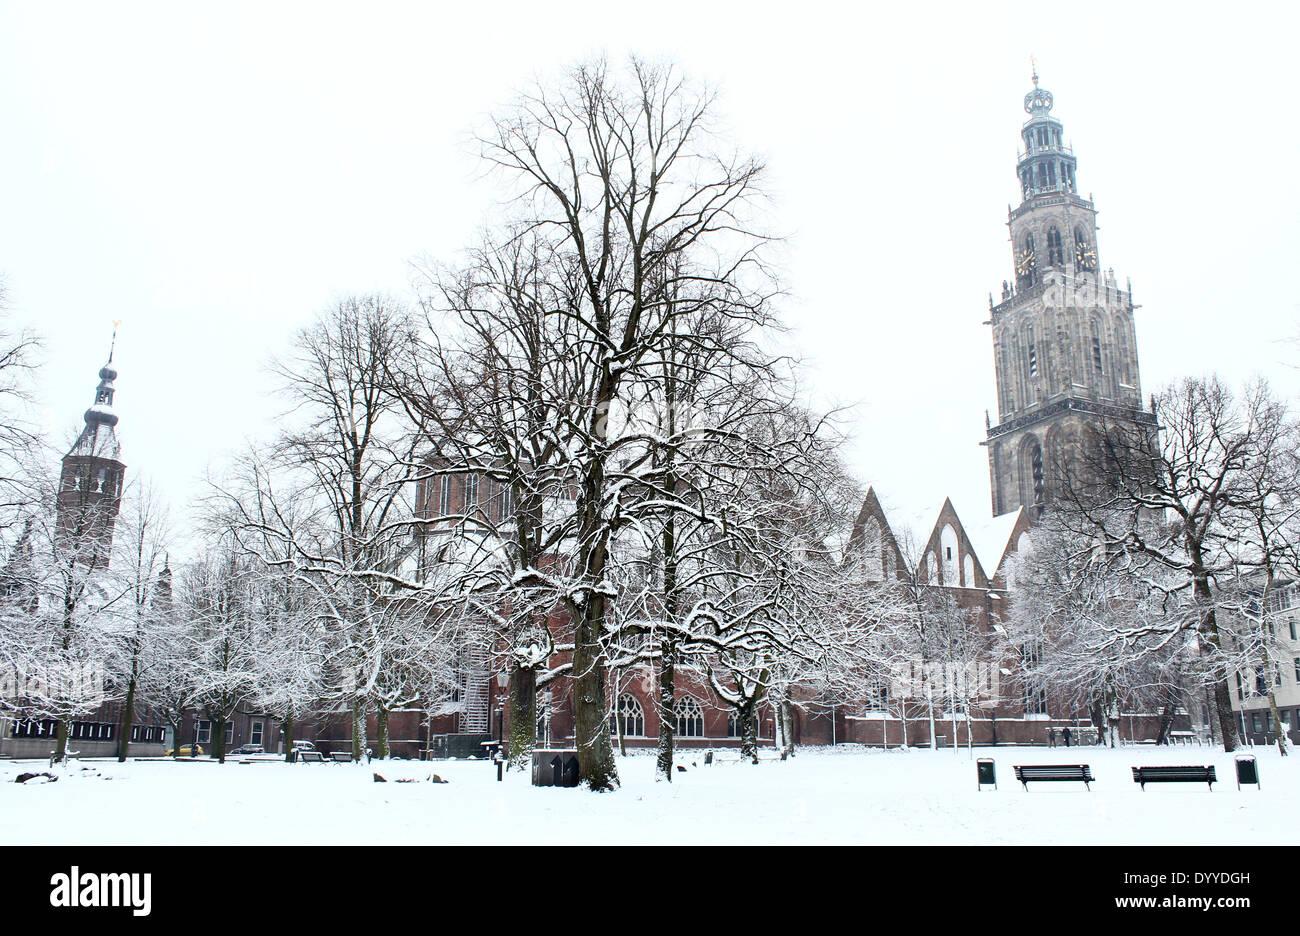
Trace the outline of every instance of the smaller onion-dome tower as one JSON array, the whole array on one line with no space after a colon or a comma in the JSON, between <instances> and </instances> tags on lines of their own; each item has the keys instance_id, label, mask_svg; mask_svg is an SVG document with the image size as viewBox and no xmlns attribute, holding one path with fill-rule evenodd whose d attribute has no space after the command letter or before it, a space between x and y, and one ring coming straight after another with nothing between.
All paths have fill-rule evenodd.
<instances>
[{"instance_id":1,"label":"smaller onion-dome tower","mask_svg":"<svg viewBox=\"0 0 1300 936\"><path fill-rule=\"evenodd\" d=\"M108 568L115 519L120 507L125 464L120 459L121 450L115 429L119 418L113 407L117 371L113 366L116 332L115 330L107 362L100 370L94 401L83 415L85 425L71 449L63 458L57 502L58 526L63 535L72 538L79 560L97 568Z\"/></svg>"}]
</instances>

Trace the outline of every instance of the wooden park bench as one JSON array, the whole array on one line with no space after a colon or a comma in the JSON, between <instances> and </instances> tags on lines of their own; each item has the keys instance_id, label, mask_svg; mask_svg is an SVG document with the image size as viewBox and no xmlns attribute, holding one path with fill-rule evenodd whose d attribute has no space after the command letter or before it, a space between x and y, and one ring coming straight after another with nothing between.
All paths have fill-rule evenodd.
<instances>
[{"instance_id":1,"label":"wooden park bench","mask_svg":"<svg viewBox=\"0 0 1300 936\"><path fill-rule=\"evenodd\" d=\"M1211 766L1160 766L1132 767L1133 780L1141 785L1144 791L1146 782L1206 782L1211 790L1217 779L1215 767Z\"/></svg>"},{"instance_id":2,"label":"wooden park bench","mask_svg":"<svg viewBox=\"0 0 1300 936\"><path fill-rule=\"evenodd\" d=\"M351 762L353 757L351 752L343 751L335 751L330 754L331 760L336 763L344 763Z\"/></svg>"},{"instance_id":3,"label":"wooden park bench","mask_svg":"<svg viewBox=\"0 0 1300 936\"><path fill-rule=\"evenodd\" d=\"M1068 781L1083 782L1088 790L1094 779L1089 765L1015 765L1014 769L1016 778L1027 791L1029 781L1057 782Z\"/></svg>"},{"instance_id":4,"label":"wooden park bench","mask_svg":"<svg viewBox=\"0 0 1300 936\"><path fill-rule=\"evenodd\" d=\"M315 751L310 751L300 750L296 752L296 759L300 762L311 762L324 763L324 756L321 752Z\"/></svg>"}]
</instances>

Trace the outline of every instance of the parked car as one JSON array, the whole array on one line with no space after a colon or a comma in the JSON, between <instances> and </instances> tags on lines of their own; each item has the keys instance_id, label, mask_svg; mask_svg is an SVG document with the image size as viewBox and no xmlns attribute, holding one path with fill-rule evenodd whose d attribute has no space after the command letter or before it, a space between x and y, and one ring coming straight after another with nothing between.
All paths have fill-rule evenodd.
<instances>
[{"instance_id":1,"label":"parked car","mask_svg":"<svg viewBox=\"0 0 1300 936\"><path fill-rule=\"evenodd\" d=\"M265 753L263 745L259 744L245 744L236 748L229 753L232 755L242 755L263 754Z\"/></svg>"},{"instance_id":2,"label":"parked car","mask_svg":"<svg viewBox=\"0 0 1300 936\"><path fill-rule=\"evenodd\" d=\"M186 744L180 748L180 756L185 757L194 756L194 754L203 755L204 751L201 745L195 745L196 751L193 751L191 745ZM164 756L173 756L175 753L174 749L169 749L165 751Z\"/></svg>"}]
</instances>

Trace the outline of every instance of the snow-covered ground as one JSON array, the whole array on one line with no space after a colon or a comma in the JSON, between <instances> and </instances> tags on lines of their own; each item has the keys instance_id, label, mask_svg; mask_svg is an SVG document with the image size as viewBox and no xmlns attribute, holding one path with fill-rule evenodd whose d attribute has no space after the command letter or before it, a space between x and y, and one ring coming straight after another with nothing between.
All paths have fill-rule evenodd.
<instances>
[{"instance_id":1,"label":"snow-covered ground","mask_svg":"<svg viewBox=\"0 0 1300 936\"><path fill-rule=\"evenodd\" d=\"M672 785L654 782L652 757L621 758L622 790L611 794L533 787L518 773L497 784L494 767L486 762L396 762L367 765L256 763L87 761L56 769L58 782L15 784L19 772L47 769L41 763L0 761L0 841L10 844L316 843L320 844L591 843L650 844L772 843L909 844L1297 844L1300 834L1287 817L1300 787L1300 755L1282 759L1274 749L1256 748L1263 788L1237 790L1232 756L1210 747L976 749L974 755L995 758L1000 789L976 792L976 765L967 751L882 751L843 747L831 750L803 749L789 762L703 764L702 756L691 751ZM1130 766L1146 764L1215 764L1220 778L1212 793L1204 784L1157 784L1142 792L1131 778ZM1026 793L1014 779L1014 764L1089 762L1097 779L1090 793L1077 783L1034 783ZM433 771L449 783L423 782ZM374 783L372 773L381 772L390 782Z\"/></svg>"}]
</instances>

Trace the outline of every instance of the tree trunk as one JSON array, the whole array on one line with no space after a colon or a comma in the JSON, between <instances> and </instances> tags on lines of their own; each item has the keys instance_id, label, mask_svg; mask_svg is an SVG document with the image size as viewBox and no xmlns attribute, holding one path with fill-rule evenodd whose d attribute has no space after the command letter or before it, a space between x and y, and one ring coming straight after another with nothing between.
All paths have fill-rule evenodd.
<instances>
[{"instance_id":1,"label":"tree trunk","mask_svg":"<svg viewBox=\"0 0 1300 936\"><path fill-rule=\"evenodd\" d=\"M1235 716L1232 710L1230 689L1226 677L1216 680L1214 688L1214 700L1220 728L1221 737L1225 752L1235 751L1239 746L1239 738L1236 726Z\"/></svg>"},{"instance_id":2,"label":"tree trunk","mask_svg":"<svg viewBox=\"0 0 1300 936\"><path fill-rule=\"evenodd\" d=\"M360 696L354 696L351 707L352 723L352 741L351 745L353 761L359 763L362 759L364 752L366 736L366 709L364 701Z\"/></svg>"},{"instance_id":3,"label":"tree trunk","mask_svg":"<svg viewBox=\"0 0 1300 936\"><path fill-rule=\"evenodd\" d=\"M676 640L661 637L660 667L658 677L658 738L656 760L656 780L672 782L675 750L675 668Z\"/></svg>"},{"instance_id":4,"label":"tree trunk","mask_svg":"<svg viewBox=\"0 0 1300 936\"><path fill-rule=\"evenodd\" d=\"M786 757L794 756L795 744L793 733L793 707L788 697L783 697L780 701L778 710L783 737L782 755Z\"/></svg>"},{"instance_id":5,"label":"tree trunk","mask_svg":"<svg viewBox=\"0 0 1300 936\"><path fill-rule=\"evenodd\" d=\"M926 697L927 715L929 734L929 746L931 750L937 750L936 721L935 716L933 694L927 675L926 677Z\"/></svg>"},{"instance_id":6,"label":"tree trunk","mask_svg":"<svg viewBox=\"0 0 1300 936\"><path fill-rule=\"evenodd\" d=\"M58 721L58 726L56 734L56 746L53 756L53 763L61 763L65 760L67 752L68 730L68 721L66 717L61 717Z\"/></svg>"},{"instance_id":7,"label":"tree trunk","mask_svg":"<svg viewBox=\"0 0 1300 936\"><path fill-rule=\"evenodd\" d=\"M1218 658L1221 647L1221 642L1207 574L1199 568L1201 566L1199 549L1189 549L1198 568L1193 577L1193 592L1195 597L1206 609L1201 623L1200 638L1210 645L1210 658ZM1231 753L1239 747L1239 737L1231 704L1231 691L1227 675L1225 671L1216 678L1214 689L1215 703L1225 752Z\"/></svg>"},{"instance_id":8,"label":"tree trunk","mask_svg":"<svg viewBox=\"0 0 1300 936\"><path fill-rule=\"evenodd\" d=\"M383 702L378 702L377 707L377 725L376 754L380 760L385 760L390 756L389 735L389 710Z\"/></svg>"},{"instance_id":9,"label":"tree trunk","mask_svg":"<svg viewBox=\"0 0 1300 936\"><path fill-rule=\"evenodd\" d=\"M758 723L755 697L750 697L745 700L740 709L742 741L741 746L741 756L750 758L752 764L758 764Z\"/></svg>"},{"instance_id":10,"label":"tree trunk","mask_svg":"<svg viewBox=\"0 0 1300 936\"><path fill-rule=\"evenodd\" d=\"M221 713L214 715L210 713L210 717L212 721L212 739L213 754L222 765L225 761L226 749L225 714Z\"/></svg>"},{"instance_id":11,"label":"tree trunk","mask_svg":"<svg viewBox=\"0 0 1300 936\"><path fill-rule=\"evenodd\" d=\"M617 736L618 744L618 749L620 756L627 757L624 720L618 717L617 711L618 701L622 691L621 680L621 673L616 672L614 676L613 708L611 714L614 720L613 728Z\"/></svg>"},{"instance_id":12,"label":"tree trunk","mask_svg":"<svg viewBox=\"0 0 1300 936\"><path fill-rule=\"evenodd\" d=\"M1269 671L1270 687L1268 698L1271 715L1277 735L1277 742L1280 755L1284 757L1289 755L1289 746L1286 728L1286 724L1281 718L1276 699L1276 692L1272 685L1273 672Z\"/></svg>"},{"instance_id":13,"label":"tree trunk","mask_svg":"<svg viewBox=\"0 0 1300 936\"><path fill-rule=\"evenodd\" d=\"M599 639L604 617L604 596L593 592L581 607L576 627L573 660L573 703L580 778L593 792L616 789L619 783L607 717L606 665Z\"/></svg>"},{"instance_id":14,"label":"tree trunk","mask_svg":"<svg viewBox=\"0 0 1300 936\"><path fill-rule=\"evenodd\" d=\"M1174 719L1176 706L1173 702L1169 702L1162 709L1155 742L1157 746L1169 744L1169 735Z\"/></svg>"},{"instance_id":15,"label":"tree trunk","mask_svg":"<svg viewBox=\"0 0 1300 936\"><path fill-rule=\"evenodd\" d=\"M293 757L294 733L294 718L292 706L287 711L282 723L282 727L285 748L284 755L286 761L291 761Z\"/></svg>"},{"instance_id":16,"label":"tree trunk","mask_svg":"<svg viewBox=\"0 0 1300 936\"><path fill-rule=\"evenodd\" d=\"M595 396L590 431L593 455L588 463L579 498L578 538L581 570L587 589L574 610L573 703L580 779L593 791L613 790L619 785L607 718L608 705L606 662L600 642L607 615L606 571L610 532L603 514L605 486L605 446L608 436L608 417L616 396L617 379L606 361Z\"/></svg>"},{"instance_id":17,"label":"tree trunk","mask_svg":"<svg viewBox=\"0 0 1300 936\"><path fill-rule=\"evenodd\" d=\"M1105 709L1100 699L1093 701L1089 707L1089 714L1090 720L1097 731L1098 745L1103 747L1107 744L1109 732Z\"/></svg>"},{"instance_id":18,"label":"tree trunk","mask_svg":"<svg viewBox=\"0 0 1300 936\"><path fill-rule=\"evenodd\" d=\"M119 729L118 762L125 762L128 756L133 718L137 680L133 675L128 684L128 689L125 700Z\"/></svg>"},{"instance_id":19,"label":"tree trunk","mask_svg":"<svg viewBox=\"0 0 1300 936\"><path fill-rule=\"evenodd\" d=\"M536 670L526 667L515 667L510 676L509 693L509 718L510 726L508 747L509 753L508 769L530 770L531 755L536 743Z\"/></svg>"}]
</instances>

